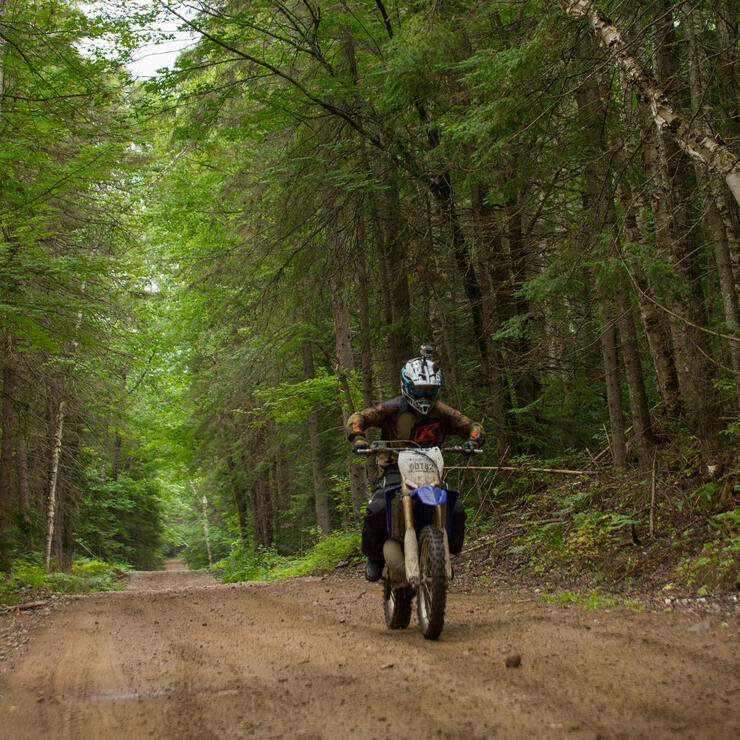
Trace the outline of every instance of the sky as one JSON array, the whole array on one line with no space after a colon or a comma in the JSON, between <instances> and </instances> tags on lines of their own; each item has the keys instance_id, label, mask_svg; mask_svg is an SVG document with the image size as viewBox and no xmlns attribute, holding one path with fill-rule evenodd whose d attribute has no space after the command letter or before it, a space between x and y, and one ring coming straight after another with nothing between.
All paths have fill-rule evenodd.
<instances>
[{"instance_id":1,"label":"sky","mask_svg":"<svg viewBox=\"0 0 740 740\"><path fill-rule=\"evenodd\" d=\"M192 33L176 30L179 23L176 19L172 22L163 24L159 30L174 34L174 39L157 44L148 45L141 48L133 61L127 67L133 76L140 79L146 79L156 76L156 70L165 67L172 68L179 53L189 46L195 43L196 38Z\"/></svg>"},{"instance_id":2,"label":"sky","mask_svg":"<svg viewBox=\"0 0 740 740\"><path fill-rule=\"evenodd\" d=\"M152 43L143 45L134 56L134 60L126 66L135 78L146 79L156 76L157 70L166 67L171 69L179 53L196 42L196 35L188 31L179 31L178 27L183 22L178 18L170 15L170 19L161 20L154 28L139 29L162 34L172 35L174 39L156 44ZM126 16L122 14L128 0L81 0L85 12L92 15L100 13L115 18ZM195 17L197 10L197 4L180 0L173 3L179 13L189 18ZM163 4L154 0L138 0L131 5L138 11L147 11ZM105 44L99 38L95 44L89 43L96 50L106 52ZM84 54L86 44L83 40L81 47ZM108 49L111 53L111 58L116 57L113 49Z\"/></svg>"},{"instance_id":3,"label":"sky","mask_svg":"<svg viewBox=\"0 0 740 740\"><path fill-rule=\"evenodd\" d=\"M179 52L195 42L189 34L179 32L175 40L164 42L158 45L150 45L142 48L134 61L126 66L135 78L144 79L156 76L156 70L165 67L172 68Z\"/></svg>"}]
</instances>

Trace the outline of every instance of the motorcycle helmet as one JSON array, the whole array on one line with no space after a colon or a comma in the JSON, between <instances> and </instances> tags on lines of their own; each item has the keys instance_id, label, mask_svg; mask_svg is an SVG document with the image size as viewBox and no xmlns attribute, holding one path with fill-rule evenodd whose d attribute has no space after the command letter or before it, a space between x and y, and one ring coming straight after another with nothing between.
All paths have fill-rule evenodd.
<instances>
[{"instance_id":1,"label":"motorcycle helmet","mask_svg":"<svg viewBox=\"0 0 740 740\"><path fill-rule=\"evenodd\" d=\"M408 361L401 370L402 394L408 401L411 407L423 415L427 414L438 397L442 381L442 375L441 370L428 354L423 352L421 357L414 358Z\"/></svg>"}]
</instances>

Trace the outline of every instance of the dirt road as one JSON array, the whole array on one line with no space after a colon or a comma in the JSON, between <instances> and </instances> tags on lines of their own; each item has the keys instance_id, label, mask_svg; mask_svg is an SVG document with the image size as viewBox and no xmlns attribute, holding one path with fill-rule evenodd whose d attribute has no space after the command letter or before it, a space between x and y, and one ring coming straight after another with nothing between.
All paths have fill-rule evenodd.
<instances>
[{"instance_id":1,"label":"dirt road","mask_svg":"<svg viewBox=\"0 0 740 740\"><path fill-rule=\"evenodd\" d=\"M383 621L379 586L356 579L304 579L271 584L218 585L207 572L172 571L131 574L126 591L73 600L51 613L9 660L0 679L0 737L5 738L430 738L740 738L740 644L737 618L667 613L638 613L625 609L584 610L580 606L543 604L534 595L506 592L450 595L445 629L439 642L425 641L415 628L415 615L408 631L387 631ZM521 655L520 667L506 667L506 658L514 653Z\"/></svg>"}]
</instances>

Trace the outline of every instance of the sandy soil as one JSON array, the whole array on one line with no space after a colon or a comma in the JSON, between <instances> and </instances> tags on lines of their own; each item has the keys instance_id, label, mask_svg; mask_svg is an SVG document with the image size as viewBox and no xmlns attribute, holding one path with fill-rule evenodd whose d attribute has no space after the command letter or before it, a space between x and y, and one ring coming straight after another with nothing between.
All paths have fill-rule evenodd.
<instances>
[{"instance_id":1,"label":"sandy soil","mask_svg":"<svg viewBox=\"0 0 740 740\"><path fill-rule=\"evenodd\" d=\"M355 578L300 579L272 584L218 585L209 573L185 571L171 563L167 572L130 574L126 591L69 600L31 629L29 639L10 655L0 679L0 737L5 738L467 738L740 738L740 631L736 616L698 616L684 613L634 612L624 608L587 610L575 605L544 604L535 595L503 590L450 594L445 629L439 642L425 641L412 623L407 631L387 631L383 620L380 587ZM506 667L506 658L521 655L519 667Z\"/></svg>"}]
</instances>

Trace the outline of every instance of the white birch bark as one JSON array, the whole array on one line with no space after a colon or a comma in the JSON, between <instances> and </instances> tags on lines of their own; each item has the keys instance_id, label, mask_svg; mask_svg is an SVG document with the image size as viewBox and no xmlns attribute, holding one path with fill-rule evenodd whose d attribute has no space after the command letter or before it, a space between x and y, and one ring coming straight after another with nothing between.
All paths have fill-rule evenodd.
<instances>
[{"instance_id":1,"label":"white birch bark","mask_svg":"<svg viewBox=\"0 0 740 740\"><path fill-rule=\"evenodd\" d=\"M202 500L202 508L203 520L204 536L206 547L209 567L211 567L213 563L210 543L207 514L208 504L207 496L203 493Z\"/></svg>"},{"instance_id":2,"label":"white birch bark","mask_svg":"<svg viewBox=\"0 0 740 740\"><path fill-rule=\"evenodd\" d=\"M45 558L45 569L48 573L50 568L51 552L55 527L57 503L56 492L63 431L67 403L63 400L59 402L53 449L47 513L47 536ZM74 355L79 344L76 338L80 328L83 315L81 309L77 315L74 337L70 354L71 359ZM84 281L80 287L83 294L85 290L86 284Z\"/></svg>"},{"instance_id":3,"label":"white birch bark","mask_svg":"<svg viewBox=\"0 0 740 740\"><path fill-rule=\"evenodd\" d=\"M659 130L673 136L680 147L692 157L701 161L709 170L723 178L740 206L740 160L724 143L703 133L692 125L683 120L651 75L630 53L628 44L624 40L619 31L603 13L589 0L561 0L561 4L570 15L584 19L597 37L610 51L615 65L621 69L630 83L638 90L650 109L653 121Z\"/></svg>"},{"instance_id":4,"label":"white birch bark","mask_svg":"<svg viewBox=\"0 0 740 740\"><path fill-rule=\"evenodd\" d=\"M58 408L52 455L52 462L49 489L47 516L47 532L44 565L47 573L50 569L51 552L54 534L56 513L56 494L59 465L62 443L63 428L66 410L66 403L63 399L59 404Z\"/></svg>"}]
</instances>

